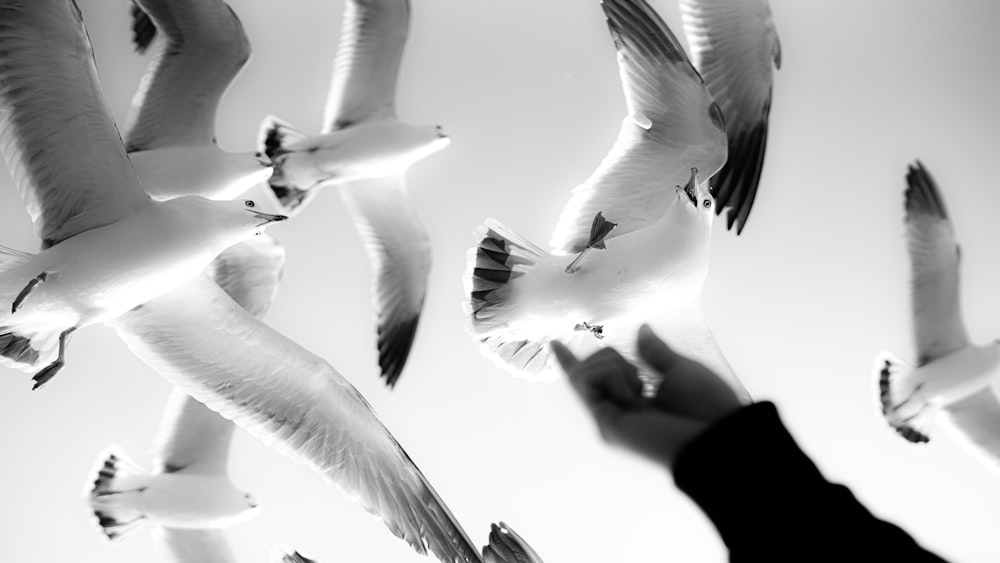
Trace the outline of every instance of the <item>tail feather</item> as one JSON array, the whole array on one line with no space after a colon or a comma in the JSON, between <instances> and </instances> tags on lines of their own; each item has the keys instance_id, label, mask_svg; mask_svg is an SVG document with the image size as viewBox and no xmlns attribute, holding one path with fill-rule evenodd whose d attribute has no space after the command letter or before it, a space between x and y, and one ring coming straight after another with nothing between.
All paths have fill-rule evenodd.
<instances>
[{"instance_id":1,"label":"tail feather","mask_svg":"<svg viewBox=\"0 0 1000 563\"><path fill-rule=\"evenodd\" d=\"M895 384L900 374L912 369L909 365L898 358L887 352L881 352L876 359L875 368L878 377L879 393L879 403L883 415L888 423L905 439L914 443L925 443L930 440L927 431L928 423L927 416L920 413L910 417L902 418L898 412L899 407L906 401L907 397L897 397L895 392Z\"/></svg>"},{"instance_id":2,"label":"tail feather","mask_svg":"<svg viewBox=\"0 0 1000 563\"><path fill-rule=\"evenodd\" d=\"M157 29L154 23L148 14L133 0L130 10L130 15L132 19L133 43L135 51L141 54L145 53L149 46L157 35Z\"/></svg>"},{"instance_id":3,"label":"tail feather","mask_svg":"<svg viewBox=\"0 0 1000 563\"><path fill-rule=\"evenodd\" d=\"M112 447L100 454L88 486L86 494L102 532L111 541L121 540L140 525L145 515L133 505L129 482L129 478L143 475L142 471L116 448Z\"/></svg>"},{"instance_id":4,"label":"tail feather","mask_svg":"<svg viewBox=\"0 0 1000 563\"><path fill-rule=\"evenodd\" d=\"M504 522L498 524L491 524L491 530L489 536L489 544L481 549L484 563L542 563L542 560L526 541Z\"/></svg>"},{"instance_id":5,"label":"tail feather","mask_svg":"<svg viewBox=\"0 0 1000 563\"><path fill-rule=\"evenodd\" d=\"M469 318L469 330L481 343L486 354L514 373L535 380L550 380L556 376L550 372L544 376L550 354L547 341L515 337L509 329L509 322L514 316L513 290L510 283L530 270L547 254L544 250L514 233L501 224L491 219L476 231L477 245L469 251L465 282L468 299L464 304Z\"/></svg>"},{"instance_id":6,"label":"tail feather","mask_svg":"<svg viewBox=\"0 0 1000 563\"><path fill-rule=\"evenodd\" d=\"M306 139L307 135L275 116L267 116L261 123L258 133L258 147L274 163L273 172L268 182L274 194L285 208L287 213L301 206L310 191L291 184L286 177L284 171L284 156L290 152L286 147Z\"/></svg>"}]
</instances>

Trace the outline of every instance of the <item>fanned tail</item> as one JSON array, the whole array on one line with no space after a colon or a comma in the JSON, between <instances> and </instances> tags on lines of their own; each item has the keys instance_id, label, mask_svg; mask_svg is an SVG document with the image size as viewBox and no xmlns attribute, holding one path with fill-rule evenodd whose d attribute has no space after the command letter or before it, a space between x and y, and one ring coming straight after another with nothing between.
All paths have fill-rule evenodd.
<instances>
[{"instance_id":1,"label":"fanned tail","mask_svg":"<svg viewBox=\"0 0 1000 563\"><path fill-rule=\"evenodd\" d=\"M903 416L899 411L907 401L909 397L898 397L895 391L895 384L900 375L910 370L910 366L890 353L882 351L876 358L875 369L878 378L879 392L879 402L882 413L889 425L893 427L904 439L914 443L925 443L929 441L927 430L928 424L927 415L922 411L910 416Z\"/></svg>"},{"instance_id":2,"label":"fanned tail","mask_svg":"<svg viewBox=\"0 0 1000 563\"><path fill-rule=\"evenodd\" d=\"M310 191L291 184L286 177L284 171L284 156L290 152L286 147L307 138L305 134L279 118L267 115L261 123L258 133L258 149L267 156L274 165L272 174L268 181L269 186L284 208L284 213L290 213L303 204Z\"/></svg>"},{"instance_id":3,"label":"fanned tail","mask_svg":"<svg viewBox=\"0 0 1000 563\"><path fill-rule=\"evenodd\" d=\"M509 322L515 315L515 304L510 283L529 271L547 254L544 250L519 236L503 225L491 219L476 230L477 245L468 252L468 265L464 280L466 286L467 300L463 305L469 317L469 332L481 342L486 354L498 360L516 374L534 380L550 380L556 376L550 371L547 377L539 376L546 370L550 353L547 341L539 341L514 337L509 330Z\"/></svg>"},{"instance_id":4,"label":"fanned tail","mask_svg":"<svg viewBox=\"0 0 1000 563\"><path fill-rule=\"evenodd\" d=\"M135 506L134 499L136 492L131 488L135 485L133 477L143 476L143 472L134 464L116 447L111 447L99 454L96 466L88 483L87 496L103 535L112 541L119 541L139 527L144 517L143 513Z\"/></svg>"}]
</instances>

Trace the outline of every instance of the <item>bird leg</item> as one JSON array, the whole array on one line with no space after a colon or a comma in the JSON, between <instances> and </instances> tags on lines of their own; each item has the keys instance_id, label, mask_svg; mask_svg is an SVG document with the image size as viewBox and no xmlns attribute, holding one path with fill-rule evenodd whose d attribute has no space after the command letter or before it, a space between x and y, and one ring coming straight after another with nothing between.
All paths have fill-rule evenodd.
<instances>
[{"instance_id":1,"label":"bird leg","mask_svg":"<svg viewBox=\"0 0 1000 563\"><path fill-rule=\"evenodd\" d=\"M591 324L585 321L574 326L574 331L589 331L595 338L600 339L604 339L603 330L603 325Z\"/></svg>"},{"instance_id":2,"label":"bird leg","mask_svg":"<svg viewBox=\"0 0 1000 563\"><path fill-rule=\"evenodd\" d=\"M578 264L586 253L593 248L604 250L606 246L604 241L607 236L617 225L617 223L607 221L600 211L595 216L592 225L589 239L587 245L565 269L566 274L572 274L580 270Z\"/></svg>"},{"instance_id":3,"label":"bird leg","mask_svg":"<svg viewBox=\"0 0 1000 563\"><path fill-rule=\"evenodd\" d=\"M45 385L48 381L52 379L64 365L64 359L65 349L69 336L76 330L75 326L61 333L59 337L59 347L57 359L37 373L32 378L35 383L32 388L32 390L38 389Z\"/></svg>"},{"instance_id":4,"label":"bird leg","mask_svg":"<svg viewBox=\"0 0 1000 563\"><path fill-rule=\"evenodd\" d=\"M39 283L46 281L48 275L44 272L42 272L27 284L16 297L12 305L12 314L16 313L25 299L29 296Z\"/></svg>"}]
</instances>

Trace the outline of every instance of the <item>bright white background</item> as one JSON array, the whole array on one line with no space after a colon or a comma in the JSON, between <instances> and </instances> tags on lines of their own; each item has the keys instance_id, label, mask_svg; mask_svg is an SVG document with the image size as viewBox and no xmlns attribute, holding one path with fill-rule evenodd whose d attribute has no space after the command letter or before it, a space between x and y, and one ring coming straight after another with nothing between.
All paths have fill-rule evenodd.
<instances>
[{"instance_id":1,"label":"bright white background","mask_svg":"<svg viewBox=\"0 0 1000 563\"><path fill-rule=\"evenodd\" d=\"M755 397L776 401L794 435L831 479L848 484L873 512L898 524L938 553L961 562L1000 559L1000 479L941 432L927 447L911 446L888 431L875 407L872 360L882 347L913 357L908 327L907 267L901 222L904 165L920 156L941 184L964 248L963 292L969 332L980 342L1000 333L998 252L1000 194L994 186L1000 116L996 109L999 5L984 1L942 2L907 0L812 2L774 1L772 6L785 53L777 76L764 181L748 227L739 240L717 224L705 304L711 325L730 361ZM367 259L337 194L327 192L294 221L271 229L289 248L283 287L267 321L332 363L360 389L437 489L477 545L485 542L489 523L504 518L551 563L578 561L724 561L726 553L710 525L661 470L605 447L566 384L530 385L507 375L482 356L463 328L461 276L474 227L490 215L544 244L571 188L586 177L611 145L624 111L613 50L597 0L414 0L412 29L400 82L398 114L410 123L441 123L453 137L453 146L411 169L410 191L434 243L434 264L425 312L410 361L397 389L389 393L377 378ZM152 561L149 533L141 531L118 547L104 543L80 496L98 450L117 442L143 466L169 390L166 382L131 355L109 328L93 327L77 333L68 352L68 366L46 389L32 394L28 375L0 368L0 559L7 561ZM220 145L230 150L251 150L260 118L272 112L312 133L318 131L344 2L233 0L254 47L254 57L223 100L217 124ZM240 561L263 562L272 543L287 542L326 562L423 561L373 519L310 471L267 449L241 431L236 435L230 463L234 482L256 495L265 510L259 518L229 531ZM121 121L146 61L131 52L125 0L81 0L107 96ZM0 173L0 243L27 251L38 247L28 219L7 175ZM679 14L673 1L653 3L679 34Z\"/></svg>"}]
</instances>

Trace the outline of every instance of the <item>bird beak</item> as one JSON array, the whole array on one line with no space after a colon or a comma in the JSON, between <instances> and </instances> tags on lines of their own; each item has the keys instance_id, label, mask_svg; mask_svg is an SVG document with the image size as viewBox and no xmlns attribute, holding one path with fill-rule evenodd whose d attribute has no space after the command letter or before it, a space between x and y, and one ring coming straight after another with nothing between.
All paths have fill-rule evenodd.
<instances>
[{"instance_id":1,"label":"bird beak","mask_svg":"<svg viewBox=\"0 0 1000 563\"><path fill-rule=\"evenodd\" d=\"M255 217L263 221L256 226L263 226L273 222L277 222L287 220L288 216L282 215L265 213L257 211L254 211Z\"/></svg>"},{"instance_id":2,"label":"bird beak","mask_svg":"<svg viewBox=\"0 0 1000 563\"><path fill-rule=\"evenodd\" d=\"M268 157L259 156L254 158L262 167L269 168L273 167L273 163Z\"/></svg>"},{"instance_id":3,"label":"bird beak","mask_svg":"<svg viewBox=\"0 0 1000 563\"><path fill-rule=\"evenodd\" d=\"M444 131L444 129L440 126L436 126L436 132L439 138L448 139L449 137Z\"/></svg>"}]
</instances>

